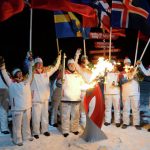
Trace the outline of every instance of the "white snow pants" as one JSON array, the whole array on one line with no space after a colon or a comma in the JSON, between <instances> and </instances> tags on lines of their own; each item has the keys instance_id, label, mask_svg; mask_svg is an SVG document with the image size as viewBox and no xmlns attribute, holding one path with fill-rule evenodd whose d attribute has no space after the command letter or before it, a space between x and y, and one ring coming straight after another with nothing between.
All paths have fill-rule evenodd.
<instances>
[{"instance_id":1,"label":"white snow pants","mask_svg":"<svg viewBox=\"0 0 150 150\"><path fill-rule=\"evenodd\" d=\"M42 103L33 103L32 106L32 121L33 133L31 134L36 135L40 135L38 134L43 133L48 131L48 127L49 123L48 118L48 100ZM41 128L41 133L40 131L40 126Z\"/></svg>"},{"instance_id":2,"label":"white snow pants","mask_svg":"<svg viewBox=\"0 0 150 150\"><path fill-rule=\"evenodd\" d=\"M111 123L112 113L112 104L114 108L114 113L115 123L120 123L120 95L116 94L116 95L111 94L109 95L105 95L105 122Z\"/></svg>"},{"instance_id":3,"label":"white snow pants","mask_svg":"<svg viewBox=\"0 0 150 150\"><path fill-rule=\"evenodd\" d=\"M82 91L81 95L82 99L80 107L80 123L84 128L86 125L86 116L83 103L84 103L84 97L86 93L86 91Z\"/></svg>"},{"instance_id":4,"label":"white snow pants","mask_svg":"<svg viewBox=\"0 0 150 150\"><path fill-rule=\"evenodd\" d=\"M13 141L15 144L22 143L22 140L28 140L31 136L30 124L31 116L31 108L23 111L12 111L12 115L13 131Z\"/></svg>"},{"instance_id":5,"label":"white snow pants","mask_svg":"<svg viewBox=\"0 0 150 150\"><path fill-rule=\"evenodd\" d=\"M52 100L52 104L51 119L51 125L52 125L56 123L57 123L58 108L60 104L62 92L62 89L58 87L57 87L53 93Z\"/></svg>"},{"instance_id":6,"label":"white snow pants","mask_svg":"<svg viewBox=\"0 0 150 150\"><path fill-rule=\"evenodd\" d=\"M6 89L0 89L0 127L1 131L9 131L8 126L8 116L7 116L9 104L8 99L8 90Z\"/></svg>"},{"instance_id":7,"label":"white snow pants","mask_svg":"<svg viewBox=\"0 0 150 150\"><path fill-rule=\"evenodd\" d=\"M133 96L124 96L122 97L123 101L123 123L129 125L130 121L130 109L132 109L133 119L133 125L139 125L140 123L140 115L139 111L140 101L140 95L135 95Z\"/></svg>"},{"instance_id":8,"label":"white snow pants","mask_svg":"<svg viewBox=\"0 0 150 150\"><path fill-rule=\"evenodd\" d=\"M65 133L74 132L78 131L79 121L79 116L80 116L79 114L80 102L61 102L61 113L62 111L61 117L62 131L63 135ZM71 115L71 119L70 121L70 117Z\"/></svg>"}]
</instances>

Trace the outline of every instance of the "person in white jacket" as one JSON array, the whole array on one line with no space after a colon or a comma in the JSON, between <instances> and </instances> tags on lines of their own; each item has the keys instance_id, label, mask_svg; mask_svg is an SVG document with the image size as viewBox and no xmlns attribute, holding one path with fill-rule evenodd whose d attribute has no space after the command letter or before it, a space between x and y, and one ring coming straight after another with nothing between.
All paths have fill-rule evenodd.
<instances>
[{"instance_id":1,"label":"person in white jacket","mask_svg":"<svg viewBox=\"0 0 150 150\"><path fill-rule=\"evenodd\" d=\"M123 110L123 123L122 128L125 129L129 126L130 122L130 109L132 109L133 121L133 125L134 125L136 129L140 130L141 129L140 124L140 115L139 111L140 101L140 87L138 81L136 77L136 73L134 68L131 67L131 60L129 58L125 58L127 59L124 59L125 71L120 74L120 78L122 83L122 92Z\"/></svg>"},{"instance_id":2,"label":"person in white jacket","mask_svg":"<svg viewBox=\"0 0 150 150\"><path fill-rule=\"evenodd\" d=\"M50 77L59 67L61 59L61 50L58 56L57 61L57 62L55 66L44 67L43 64L43 62L41 58L37 58L34 60L35 66L34 64L33 79L31 84L32 98L32 128L33 126L32 133L33 135L37 140L39 137L40 132L46 136L50 136L50 134L48 131L48 126L49 122L48 117L48 101L50 94L50 88L49 79ZM40 130L41 127L41 132Z\"/></svg>"},{"instance_id":3,"label":"person in white jacket","mask_svg":"<svg viewBox=\"0 0 150 150\"><path fill-rule=\"evenodd\" d=\"M107 126L111 124L112 114L112 104L114 108L114 121L116 125L116 127L120 127L120 94L119 77L119 72L116 65L115 65L113 70L111 72L107 72L106 76L105 77L104 91L105 103L105 121L104 125L106 125Z\"/></svg>"},{"instance_id":4,"label":"person in white jacket","mask_svg":"<svg viewBox=\"0 0 150 150\"><path fill-rule=\"evenodd\" d=\"M9 96L8 92L8 88L4 82L1 76L1 73L0 76L0 125L1 133L5 134L9 134L8 121L8 115L7 117L8 112L9 102L8 100Z\"/></svg>"},{"instance_id":5,"label":"person in white jacket","mask_svg":"<svg viewBox=\"0 0 150 150\"><path fill-rule=\"evenodd\" d=\"M145 69L145 68L140 60L138 60L137 63L136 63L145 76L150 76L150 67L147 69ZM150 128L149 127L148 132L150 132ZM150 103L149 102L149 104L150 104Z\"/></svg>"},{"instance_id":6,"label":"person in white jacket","mask_svg":"<svg viewBox=\"0 0 150 150\"><path fill-rule=\"evenodd\" d=\"M23 77L22 72L19 68L13 70L12 74L12 78L9 77L6 71L5 66L1 67L1 70L5 80L9 88L10 101L12 114L13 132L13 141L15 145L22 146L23 144L23 140L28 140L32 141L33 139L31 136L30 124L31 116L31 92L30 85L32 78L32 65L30 62L30 67L29 76L26 78Z\"/></svg>"},{"instance_id":7,"label":"person in white jacket","mask_svg":"<svg viewBox=\"0 0 150 150\"><path fill-rule=\"evenodd\" d=\"M83 84L83 80L80 74L75 71L75 66L74 61L73 59L69 59L67 63L67 66L68 68L65 72L63 76L63 80L62 91L61 108L61 116L62 132L65 138L66 137L68 136L70 131L76 135L79 133L78 130L79 122L79 118L80 116L79 111L81 99L81 85ZM71 121L70 119L71 116Z\"/></svg>"},{"instance_id":8,"label":"person in white jacket","mask_svg":"<svg viewBox=\"0 0 150 150\"><path fill-rule=\"evenodd\" d=\"M147 69L146 70L141 61L137 61L137 64L140 69L144 74L146 76L150 76L150 67Z\"/></svg>"},{"instance_id":9,"label":"person in white jacket","mask_svg":"<svg viewBox=\"0 0 150 150\"><path fill-rule=\"evenodd\" d=\"M82 55L81 58L81 63L79 66L78 61L79 57L81 53L81 49L77 49L76 53L75 54L75 64L76 70L77 70L80 75L81 73L81 75L83 79L84 84L87 84L89 82L92 72L89 68L88 65L89 64L88 57L86 55ZM84 127L85 129L86 123L86 116L83 104L85 93L86 95L86 90L82 88L81 93L82 93L82 97L81 95L82 99L80 109L80 125Z\"/></svg>"}]
</instances>

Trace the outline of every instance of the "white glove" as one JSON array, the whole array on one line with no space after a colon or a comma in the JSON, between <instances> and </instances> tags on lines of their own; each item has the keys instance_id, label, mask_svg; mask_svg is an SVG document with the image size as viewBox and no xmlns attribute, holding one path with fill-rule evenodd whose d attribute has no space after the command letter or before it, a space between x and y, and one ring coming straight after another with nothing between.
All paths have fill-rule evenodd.
<instances>
[{"instance_id":1,"label":"white glove","mask_svg":"<svg viewBox=\"0 0 150 150\"><path fill-rule=\"evenodd\" d=\"M79 56L81 53L81 48L78 48L76 52L76 56L77 54Z\"/></svg>"}]
</instances>

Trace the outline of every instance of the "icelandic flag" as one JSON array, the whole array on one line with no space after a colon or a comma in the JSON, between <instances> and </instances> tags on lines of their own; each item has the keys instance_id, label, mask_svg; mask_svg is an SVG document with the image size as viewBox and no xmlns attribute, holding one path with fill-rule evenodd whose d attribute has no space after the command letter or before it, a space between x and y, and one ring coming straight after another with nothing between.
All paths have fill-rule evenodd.
<instances>
[{"instance_id":1,"label":"icelandic flag","mask_svg":"<svg viewBox=\"0 0 150 150\"><path fill-rule=\"evenodd\" d=\"M101 127L103 123L105 108L104 104L103 97L102 93L98 84L91 90L87 91L86 95L84 99L84 105L85 111L86 113L89 117L95 124L96 126L97 124L97 127L101 128Z\"/></svg>"},{"instance_id":2,"label":"icelandic flag","mask_svg":"<svg viewBox=\"0 0 150 150\"><path fill-rule=\"evenodd\" d=\"M148 0L112 0L112 4L111 21L111 25L112 27L127 28L132 28L141 30L144 33L150 35L150 6L148 2Z\"/></svg>"},{"instance_id":3,"label":"icelandic flag","mask_svg":"<svg viewBox=\"0 0 150 150\"><path fill-rule=\"evenodd\" d=\"M76 16L71 12L65 12L59 11L55 11L54 14L54 20L55 24L56 36L58 38L75 37L82 37L82 34L80 30L81 30L81 26L80 22Z\"/></svg>"}]
</instances>

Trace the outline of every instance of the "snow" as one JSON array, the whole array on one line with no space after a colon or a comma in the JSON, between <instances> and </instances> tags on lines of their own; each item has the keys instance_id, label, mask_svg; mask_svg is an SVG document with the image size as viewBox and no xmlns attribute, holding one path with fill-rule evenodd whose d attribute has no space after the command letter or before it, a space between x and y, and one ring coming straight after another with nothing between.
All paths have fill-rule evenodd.
<instances>
[{"instance_id":1,"label":"snow","mask_svg":"<svg viewBox=\"0 0 150 150\"><path fill-rule=\"evenodd\" d=\"M69 135L67 138L64 138L61 133L58 129L51 126L49 126L49 130L51 134L50 138L45 136L41 134L39 139L34 139L34 141L25 141L23 146L17 146L12 143L12 140L10 135L6 135L0 134L0 150L51 150L101 150L149 150L150 146L150 134L146 129L142 128L142 130L136 130L134 126L130 126L126 129L119 128L115 127L113 124L109 126L104 126L102 127L102 131L106 134L107 138L106 140L99 141L90 143L85 141L81 138L80 137L83 131L80 127L80 135L75 135L71 133Z\"/></svg>"}]
</instances>

